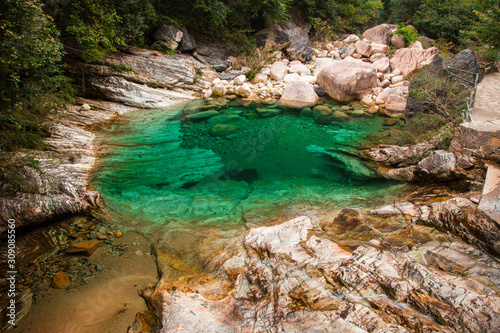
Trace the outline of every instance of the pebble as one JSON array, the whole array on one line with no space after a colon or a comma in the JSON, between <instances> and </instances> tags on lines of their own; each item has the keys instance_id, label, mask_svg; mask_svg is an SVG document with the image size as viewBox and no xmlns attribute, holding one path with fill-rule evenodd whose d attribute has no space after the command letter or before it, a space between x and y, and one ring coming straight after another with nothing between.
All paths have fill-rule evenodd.
<instances>
[{"instance_id":1,"label":"pebble","mask_svg":"<svg viewBox=\"0 0 500 333\"><path fill-rule=\"evenodd\" d=\"M114 236L117 238L121 238L123 236L123 232L119 230L118 230L114 232Z\"/></svg>"}]
</instances>

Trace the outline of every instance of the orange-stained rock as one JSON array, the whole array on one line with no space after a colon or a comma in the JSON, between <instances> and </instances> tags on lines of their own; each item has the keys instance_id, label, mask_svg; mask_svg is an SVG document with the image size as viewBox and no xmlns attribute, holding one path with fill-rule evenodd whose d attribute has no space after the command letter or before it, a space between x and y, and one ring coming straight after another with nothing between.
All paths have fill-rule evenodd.
<instances>
[{"instance_id":1,"label":"orange-stained rock","mask_svg":"<svg viewBox=\"0 0 500 333\"><path fill-rule=\"evenodd\" d=\"M53 289L65 289L67 288L72 284L68 275L62 272L57 272L53 277L51 285Z\"/></svg>"},{"instance_id":2,"label":"orange-stained rock","mask_svg":"<svg viewBox=\"0 0 500 333\"><path fill-rule=\"evenodd\" d=\"M89 241L84 241L71 244L68 248L67 247L66 253L73 254L78 254L87 256L91 256L97 248L101 246L102 245L102 241L96 240L87 240Z\"/></svg>"}]
</instances>

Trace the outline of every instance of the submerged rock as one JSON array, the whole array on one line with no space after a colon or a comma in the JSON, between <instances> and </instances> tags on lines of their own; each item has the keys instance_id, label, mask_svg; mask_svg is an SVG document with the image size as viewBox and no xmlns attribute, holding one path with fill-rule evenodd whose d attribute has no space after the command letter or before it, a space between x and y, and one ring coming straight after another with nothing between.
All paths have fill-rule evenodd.
<instances>
[{"instance_id":1,"label":"submerged rock","mask_svg":"<svg viewBox=\"0 0 500 333\"><path fill-rule=\"evenodd\" d=\"M194 121L203 120L204 120L217 116L221 115L220 114L218 111L214 110L208 110L210 111L206 111L190 114L186 116L186 119Z\"/></svg>"},{"instance_id":2,"label":"submerged rock","mask_svg":"<svg viewBox=\"0 0 500 333\"><path fill-rule=\"evenodd\" d=\"M209 134L213 136L226 136L232 134L233 134L239 131L239 127L235 125L220 124L216 124L211 127Z\"/></svg>"},{"instance_id":3,"label":"submerged rock","mask_svg":"<svg viewBox=\"0 0 500 333\"><path fill-rule=\"evenodd\" d=\"M86 240L88 241L83 241L75 243L73 243L66 249L66 253L71 254L90 256L103 244L103 242L98 240Z\"/></svg>"}]
</instances>

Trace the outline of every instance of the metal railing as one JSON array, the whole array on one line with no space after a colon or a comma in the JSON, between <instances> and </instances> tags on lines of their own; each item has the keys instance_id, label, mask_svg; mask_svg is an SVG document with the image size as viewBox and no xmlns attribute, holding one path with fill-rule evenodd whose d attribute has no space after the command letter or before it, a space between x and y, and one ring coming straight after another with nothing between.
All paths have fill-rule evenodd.
<instances>
[{"instance_id":1,"label":"metal railing","mask_svg":"<svg viewBox=\"0 0 500 333\"><path fill-rule=\"evenodd\" d=\"M477 90L477 86L480 75L483 71L480 65L478 72L472 72L448 66L448 70L453 70L464 73L469 74L473 77L471 80L465 78L450 71L450 75L454 76L467 83L473 86L471 94L466 102L466 108L464 111L464 117L467 122L473 122L471 112L471 110L474 104Z\"/></svg>"}]
</instances>

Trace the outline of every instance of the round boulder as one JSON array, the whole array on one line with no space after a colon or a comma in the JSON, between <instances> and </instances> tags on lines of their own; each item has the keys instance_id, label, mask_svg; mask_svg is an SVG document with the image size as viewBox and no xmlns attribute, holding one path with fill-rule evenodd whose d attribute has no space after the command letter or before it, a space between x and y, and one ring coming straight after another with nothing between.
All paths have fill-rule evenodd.
<instances>
[{"instance_id":1,"label":"round boulder","mask_svg":"<svg viewBox=\"0 0 500 333\"><path fill-rule=\"evenodd\" d=\"M280 99L281 104L288 107L295 108L302 108L307 107L314 106L319 98L315 91L314 87L311 85L301 81L297 81L287 86L284 90Z\"/></svg>"}]
</instances>

